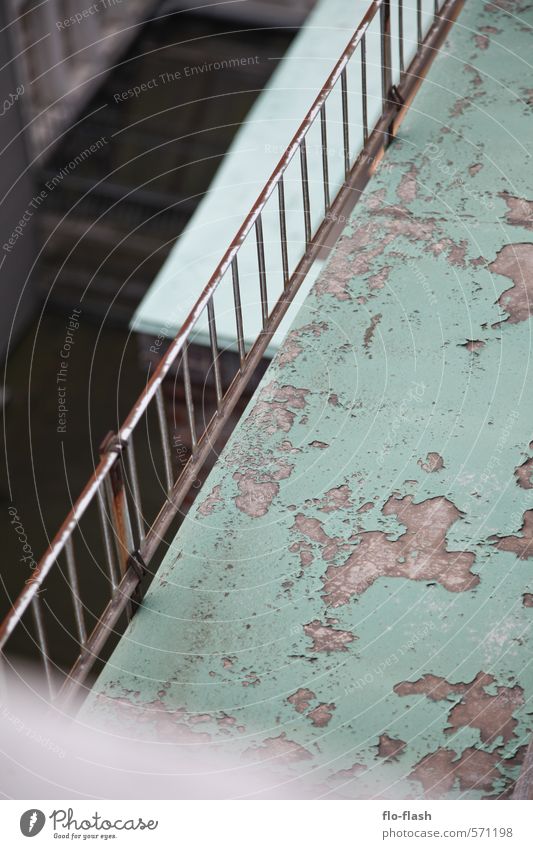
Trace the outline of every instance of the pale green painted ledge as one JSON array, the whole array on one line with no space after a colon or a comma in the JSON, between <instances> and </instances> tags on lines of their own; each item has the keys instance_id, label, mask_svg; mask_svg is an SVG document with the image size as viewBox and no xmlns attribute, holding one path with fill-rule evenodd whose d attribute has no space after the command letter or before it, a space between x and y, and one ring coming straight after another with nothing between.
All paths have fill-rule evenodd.
<instances>
[{"instance_id":1,"label":"pale green painted ledge","mask_svg":"<svg viewBox=\"0 0 533 849\"><path fill-rule=\"evenodd\" d=\"M487 4L468 2L377 175L368 188L328 264L296 318L293 328L164 560L143 605L108 663L83 711L83 719L106 724L114 733L247 753L255 762L264 758L286 777L306 775L319 795L406 797L435 796L478 798L508 793L531 729L532 696L533 538L533 491L529 477L533 422L531 348L533 277L533 171L531 167L533 78L529 64L533 5L515 2Z\"/></svg>"}]
</instances>

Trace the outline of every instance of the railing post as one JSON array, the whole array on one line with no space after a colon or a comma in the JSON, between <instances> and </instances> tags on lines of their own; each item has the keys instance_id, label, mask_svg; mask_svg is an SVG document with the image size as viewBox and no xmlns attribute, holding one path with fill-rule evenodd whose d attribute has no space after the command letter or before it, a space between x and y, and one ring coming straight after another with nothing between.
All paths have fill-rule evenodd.
<instances>
[{"instance_id":1,"label":"railing post","mask_svg":"<svg viewBox=\"0 0 533 849\"><path fill-rule=\"evenodd\" d=\"M109 506L111 513L110 518L116 545L120 574L121 579L127 570L129 558L134 549L132 531L129 514L122 464L122 446L117 446L117 436L110 432L100 446L100 453L104 454L110 450L119 450L119 455L108 474L109 490Z\"/></svg>"},{"instance_id":2,"label":"railing post","mask_svg":"<svg viewBox=\"0 0 533 849\"><path fill-rule=\"evenodd\" d=\"M382 70L382 99L383 111L385 112L389 104L389 97L392 87L391 50L391 19L390 0L383 0L381 8L381 48Z\"/></svg>"},{"instance_id":3,"label":"railing post","mask_svg":"<svg viewBox=\"0 0 533 849\"><path fill-rule=\"evenodd\" d=\"M400 95L397 88L393 83L392 76L391 24L391 5L390 0L383 0L380 19L381 41L382 76L382 109L384 114L393 103L399 110L403 104L403 100ZM386 146L390 145L394 137L394 118L388 126L386 136ZM400 18L400 62L403 67L403 26ZM402 12L400 4L400 16Z\"/></svg>"}]
</instances>

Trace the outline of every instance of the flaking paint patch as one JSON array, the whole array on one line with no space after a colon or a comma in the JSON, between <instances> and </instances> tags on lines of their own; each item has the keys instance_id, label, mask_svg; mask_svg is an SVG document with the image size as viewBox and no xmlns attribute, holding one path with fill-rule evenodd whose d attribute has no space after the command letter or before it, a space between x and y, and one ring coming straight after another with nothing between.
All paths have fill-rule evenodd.
<instances>
[{"instance_id":1,"label":"flaking paint patch","mask_svg":"<svg viewBox=\"0 0 533 849\"><path fill-rule=\"evenodd\" d=\"M379 313L371 317L370 323L366 330L365 329L363 344L364 348L368 351L370 347L377 327L380 321L381 321L382 315Z\"/></svg>"},{"instance_id":2,"label":"flaking paint patch","mask_svg":"<svg viewBox=\"0 0 533 849\"><path fill-rule=\"evenodd\" d=\"M316 502L319 510L323 512L327 513L349 508L353 506L349 485L345 484L340 486L332 488L326 492L324 498Z\"/></svg>"},{"instance_id":3,"label":"flaking paint patch","mask_svg":"<svg viewBox=\"0 0 533 849\"><path fill-rule=\"evenodd\" d=\"M533 313L533 244L527 243L514 243L505 245L497 254L496 258L488 267L491 272L507 277L512 281L513 286L504 291L497 302L503 311L507 312L509 317L505 321L510 324L526 321ZM503 322L497 322L494 326L499 327Z\"/></svg>"},{"instance_id":4,"label":"flaking paint patch","mask_svg":"<svg viewBox=\"0 0 533 849\"><path fill-rule=\"evenodd\" d=\"M391 496L382 509L383 515L396 515L399 522L407 527L405 533L396 540L389 540L386 533L379 531L366 531L355 535L356 544L352 553L342 566L330 565L324 577L324 599L328 606L336 607L348 603L352 597L361 595L380 577L400 577L423 581L435 581L451 592L461 592L472 589L479 583L479 577L470 571L475 559L471 552L461 551L448 551L446 537L448 530L463 514L447 499L440 496L415 504L411 495L400 498Z\"/></svg>"},{"instance_id":5,"label":"flaking paint patch","mask_svg":"<svg viewBox=\"0 0 533 849\"><path fill-rule=\"evenodd\" d=\"M314 727L322 728L328 725L336 708L335 703L321 703L313 709L307 715Z\"/></svg>"},{"instance_id":6,"label":"flaking paint patch","mask_svg":"<svg viewBox=\"0 0 533 849\"><path fill-rule=\"evenodd\" d=\"M100 696L106 709L111 706L116 717L125 724L134 724L141 729L146 729L148 736L155 731L156 737L159 741L177 744L203 744L211 742L212 734L204 731L199 732L190 727L205 723L215 724L217 719L216 714L195 714L188 711L183 707L170 707L160 698L149 701L142 704L138 704L131 700L128 693L124 691L123 695L112 697L108 695L104 697Z\"/></svg>"},{"instance_id":7,"label":"flaking paint patch","mask_svg":"<svg viewBox=\"0 0 533 849\"><path fill-rule=\"evenodd\" d=\"M398 738L393 738L385 733L380 736L378 743L378 757L388 761L396 761L406 748L407 744L406 742Z\"/></svg>"},{"instance_id":8,"label":"flaking paint patch","mask_svg":"<svg viewBox=\"0 0 533 849\"><path fill-rule=\"evenodd\" d=\"M467 349L471 353L477 353L484 348L486 343L484 341L477 339L470 339L460 345Z\"/></svg>"},{"instance_id":9,"label":"flaking paint patch","mask_svg":"<svg viewBox=\"0 0 533 849\"><path fill-rule=\"evenodd\" d=\"M324 322L313 322L290 332L286 339L278 361L280 366L283 367L294 362L303 351L305 346L309 344L309 339L313 337L317 338L328 329L328 325Z\"/></svg>"},{"instance_id":10,"label":"flaking paint patch","mask_svg":"<svg viewBox=\"0 0 533 849\"><path fill-rule=\"evenodd\" d=\"M497 685L494 676L481 671L470 683L453 684L440 677L429 674L414 682L403 682L394 686L394 690L399 697L420 694L434 701L448 700L454 696L460 696L460 701L451 708L447 716L448 727L444 730L446 734L456 733L460 728L470 727L478 729L483 743L494 743L500 736L506 744L514 735L514 731L518 723L513 713L524 704L523 689L517 685L510 687Z\"/></svg>"},{"instance_id":11,"label":"flaking paint patch","mask_svg":"<svg viewBox=\"0 0 533 849\"><path fill-rule=\"evenodd\" d=\"M311 517L306 517L302 512L296 515L294 524L291 530L295 531L305 536L310 540L319 544L322 548L322 558L327 561L332 560L336 555L341 544L339 539L328 536L324 530L323 523L318 519Z\"/></svg>"},{"instance_id":12,"label":"flaking paint patch","mask_svg":"<svg viewBox=\"0 0 533 849\"><path fill-rule=\"evenodd\" d=\"M397 195L399 200L406 204L413 202L417 197L417 182L419 171L416 165L412 164L407 172L404 173L401 178L397 190Z\"/></svg>"},{"instance_id":13,"label":"flaking paint patch","mask_svg":"<svg viewBox=\"0 0 533 849\"><path fill-rule=\"evenodd\" d=\"M523 515L523 521L520 530L521 535L497 536L490 536L489 540L497 549L514 553L521 560L528 559L533 557L533 510L528 510Z\"/></svg>"},{"instance_id":14,"label":"flaking paint patch","mask_svg":"<svg viewBox=\"0 0 533 849\"><path fill-rule=\"evenodd\" d=\"M314 557L311 544L303 541L299 541L291 544L289 547L289 551L299 554L300 562L302 570L312 564Z\"/></svg>"},{"instance_id":15,"label":"flaking paint patch","mask_svg":"<svg viewBox=\"0 0 533 849\"><path fill-rule=\"evenodd\" d=\"M481 50L487 50L490 44L490 40L487 35L479 34L474 35L474 41L477 48Z\"/></svg>"},{"instance_id":16,"label":"flaking paint patch","mask_svg":"<svg viewBox=\"0 0 533 849\"><path fill-rule=\"evenodd\" d=\"M451 118L456 118L463 115L465 111L473 105L469 97L463 97L457 99L449 113Z\"/></svg>"},{"instance_id":17,"label":"flaking paint patch","mask_svg":"<svg viewBox=\"0 0 533 849\"><path fill-rule=\"evenodd\" d=\"M337 771L332 776L332 780L341 782L348 781L357 778L367 771L367 767L363 764L355 763L349 768Z\"/></svg>"},{"instance_id":18,"label":"flaking paint patch","mask_svg":"<svg viewBox=\"0 0 533 849\"><path fill-rule=\"evenodd\" d=\"M431 245L431 251L435 257L444 254L451 265L457 267L462 268L466 268L466 253L468 248L468 244L466 240L457 243L448 237L444 237Z\"/></svg>"},{"instance_id":19,"label":"flaking paint patch","mask_svg":"<svg viewBox=\"0 0 533 849\"><path fill-rule=\"evenodd\" d=\"M278 761L284 763L292 763L311 759L312 755L306 748L288 738L285 732L276 736L265 739L263 745L256 747L249 748L246 753L248 757L254 760L254 762L271 761Z\"/></svg>"},{"instance_id":20,"label":"flaking paint patch","mask_svg":"<svg viewBox=\"0 0 533 849\"><path fill-rule=\"evenodd\" d=\"M203 516L210 515L218 506L222 505L221 489L221 485L219 484L214 486L207 498L202 502L198 508L198 513Z\"/></svg>"},{"instance_id":21,"label":"flaking paint patch","mask_svg":"<svg viewBox=\"0 0 533 849\"><path fill-rule=\"evenodd\" d=\"M281 385L274 380L262 389L257 401L249 415L249 419L258 429L263 430L268 434L273 434L279 430L286 433L290 431L294 423L295 417L295 410L304 410L306 403L306 397L309 393L308 389L295 387L290 385Z\"/></svg>"},{"instance_id":22,"label":"flaking paint patch","mask_svg":"<svg viewBox=\"0 0 533 849\"><path fill-rule=\"evenodd\" d=\"M233 473L233 478L237 483L239 495L235 497L235 503L237 508L251 517L258 518L267 513L275 497L279 494L280 488L279 481L289 478L295 466L279 459L271 471L261 472L255 469ZM261 464L264 468L266 463Z\"/></svg>"},{"instance_id":23,"label":"flaking paint patch","mask_svg":"<svg viewBox=\"0 0 533 849\"><path fill-rule=\"evenodd\" d=\"M299 688L296 692L289 696L287 700L294 708L299 713L304 713L309 709L311 702L315 700L317 695L308 688Z\"/></svg>"},{"instance_id":24,"label":"flaking paint patch","mask_svg":"<svg viewBox=\"0 0 533 849\"><path fill-rule=\"evenodd\" d=\"M527 229L533 230L533 201L511 195L505 191L500 193L500 197L503 198L508 208L506 219L508 224L523 227Z\"/></svg>"},{"instance_id":25,"label":"flaking paint patch","mask_svg":"<svg viewBox=\"0 0 533 849\"><path fill-rule=\"evenodd\" d=\"M389 278L390 273L392 270L392 265L385 265L376 273L370 276L367 280L367 284L371 292L372 291L382 289L385 285Z\"/></svg>"},{"instance_id":26,"label":"flaking paint patch","mask_svg":"<svg viewBox=\"0 0 533 849\"><path fill-rule=\"evenodd\" d=\"M502 773L497 768L500 760L498 755L471 748L464 751L459 758L454 750L439 748L434 752L423 757L410 773L409 778L418 782L422 785L425 795L430 798L436 798L447 795L457 783L462 792L475 789L490 793L494 788L494 782L502 778Z\"/></svg>"},{"instance_id":27,"label":"flaking paint patch","mask_svg":"<svg viewBox=\"0 0 533 849\"><path fill-rule=\"evenodd\" d=\"M442 456L437 452L429 452L426 457L425 461L421 459L418 460L418 464L424 472L431 473L438 472L444 468L444 462Z\"/></svg>"},{"instance_id":28,"label":"flaking paint patch","mask_svg":"<svg viewBox=\"0 0 533 849\"><path fill-rule=\"evenodd\" d=\"M533 489L533 484L532 478L533 476L533 458L529 458L515 470L515 475L519 486L523 489Z\"/></svg>"},{"instance_id":29,"label":"flaking paint patch","mask_svg":"<svg viewBox=\"0 0 533 849\"><path fill-rule=\"evenodd\" d=\"M309 637L313 640L312 650L316 652L347 652L347 645L356 639L355 635L349 631L334 628L331 624L324 624L317 620L315 620L304 626L304 631L307 637Z\"/></svg>"}]
</instances>

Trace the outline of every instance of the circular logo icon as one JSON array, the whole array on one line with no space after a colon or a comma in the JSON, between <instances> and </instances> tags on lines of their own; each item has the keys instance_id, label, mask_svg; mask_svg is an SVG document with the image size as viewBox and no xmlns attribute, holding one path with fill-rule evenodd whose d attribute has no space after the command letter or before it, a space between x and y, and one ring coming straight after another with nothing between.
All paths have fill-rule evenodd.
<instances>
[{"instance_id":1,"label":"circular logo icon","mask_svg":"<svg viewBox=\"0 0 533 849\"><path fill-rule=\"evenodd\" d=\"M23 813L20 819L20 829L23 835L27 837L33 837L40 833L44 826L46 821L45 815L41 810L35 809L30 809Z\"/></svg>"}]
</instances>

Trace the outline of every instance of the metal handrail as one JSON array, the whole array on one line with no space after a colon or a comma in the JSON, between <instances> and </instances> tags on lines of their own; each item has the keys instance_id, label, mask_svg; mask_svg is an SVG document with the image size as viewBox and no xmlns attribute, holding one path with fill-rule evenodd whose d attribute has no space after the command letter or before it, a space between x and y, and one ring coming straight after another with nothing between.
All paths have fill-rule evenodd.
<instances>
[{"instance_id":1,"label":"metal handrail","mask_svg":"<svg viewBox=\"0 0 533 849\"><path fill-rule=\"evenodd\" d=\"M352 200L368 180L394 132L447 31L465 0L435 0L434 18L423 41L420 29L422 0L417 0L418 50L408 69L404 71L403 1L398 0L398 24L397 43L400 73L398 84L393 86L391 63L391 0L373 0L370 6L211 277L117 434L109 437L103 447L101 460L0 627L0 648L1 652L29 606L33 611L38 648L53 697L53 671L48 649L39 593L46 577L64 551L75 613L80 653L61 688L62 697L71 697L83 683L123 611L131 614L131 601L160 542L266 350L289 305L348 200ZM99 508L112 596L92 632L87 634L78 593L73 535L86 511L96 498ZM157 409L168 497L149 528L145 529L133 441L134 430L155 399ZM207 314L217 404L216 412L198 437L188 358L188 344L203 314ZM175 363L182 369L186 410L193 452L177 477L173 478L162 391L162 383ZM240 368L226 391L222 391L214 295L228 272L232 279ZM254 230L257 251L259 288L261 297L262 329L247 352L244 340L238 262L239 250ZM305 236L304 252L291 273L287 245L284 173L299 153ZM262 221L262 213L277 188L279 233L283 270L283 292L269 312ZM339 83L341 96L344 163L344 181L332 202L328 161L326 101ZM316 120L320 120L324 198L324 214L316 232L312 234L306 137ZM371 133L368 129L366 34L379 12L382 112ZM350 155L348 67L358 47L360 51L362 89L363 147L355 158ZM116 576L115 558L121 574Z\"/></svg>"}]
</instances>

